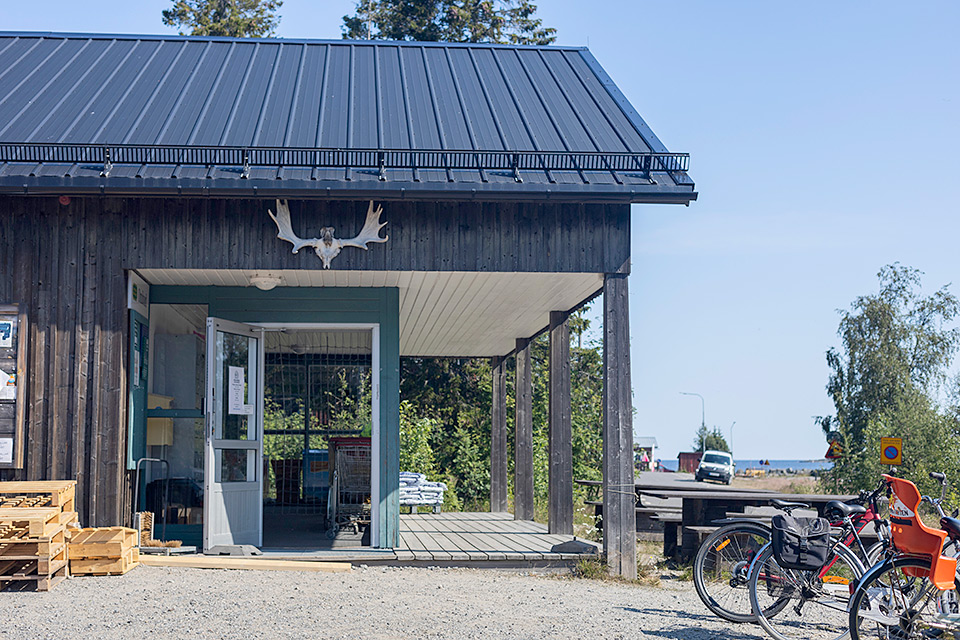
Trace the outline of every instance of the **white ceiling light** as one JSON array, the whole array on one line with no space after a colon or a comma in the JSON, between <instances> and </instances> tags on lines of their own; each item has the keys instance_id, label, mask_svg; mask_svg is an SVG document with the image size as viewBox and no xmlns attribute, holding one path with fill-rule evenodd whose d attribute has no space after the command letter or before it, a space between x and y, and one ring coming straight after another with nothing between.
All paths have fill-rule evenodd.
<instances>
[{"instance_id":1,"label":"white ceiling light","mask_svg":"<svg viewBox=\"0 0 960 640\"><path fill-rule=\"evenodd\" d=\"M256 272L248 278L251 285L256 287L261 290L266 291L271 290L282 283L282 279L279 274L271 272Z\"/></svg>"}]
</instances>

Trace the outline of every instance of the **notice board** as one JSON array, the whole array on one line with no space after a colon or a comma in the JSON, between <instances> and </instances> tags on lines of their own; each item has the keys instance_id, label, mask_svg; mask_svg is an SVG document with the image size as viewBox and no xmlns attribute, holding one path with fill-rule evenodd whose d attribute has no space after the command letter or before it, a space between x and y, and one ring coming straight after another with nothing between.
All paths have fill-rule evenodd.
<instances>
[{"instance_id":1,"label":"notice board","mask_svg":"<svg viewBox=\"0 0 960 640\"><path fill-rule=\"evenodd\" d=\"M24 415L26 407L26 349L27 323L25 310L19 305L13 304L0 304L0 468L23 468L23 437Z\"/></svg>"}]
</instances>

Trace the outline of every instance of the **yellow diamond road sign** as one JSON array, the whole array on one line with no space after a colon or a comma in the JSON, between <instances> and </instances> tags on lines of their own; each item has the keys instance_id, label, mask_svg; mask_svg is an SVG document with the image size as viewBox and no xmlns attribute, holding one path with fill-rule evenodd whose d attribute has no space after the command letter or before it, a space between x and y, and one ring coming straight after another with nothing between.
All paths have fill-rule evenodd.
<instances>
[{"instance_id":1,"label":"yellow diamond road sign","mask_svg":"<svg viewBox=\"0 0 960 640\"><path fill-rule=\"evenodd\" d=\"M881 439L880 451L881 455L881 463L888 465L902 465L902 438L885 437Z\"/></svg>"}]
</instances>

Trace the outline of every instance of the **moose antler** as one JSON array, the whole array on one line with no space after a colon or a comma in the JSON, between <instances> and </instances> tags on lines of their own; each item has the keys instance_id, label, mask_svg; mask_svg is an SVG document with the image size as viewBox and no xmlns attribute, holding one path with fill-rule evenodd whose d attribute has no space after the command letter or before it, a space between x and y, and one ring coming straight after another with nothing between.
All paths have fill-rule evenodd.
<instances>
[{"instance_id":1,"label":"moose antler","mask_svg":"<svg viewBox=\"0 0 960 640\"><path fill-rule=\"evenodd\" d=\"M333 237L334 227L324 227L320 229L321 237L317 238L305 239L300 238L293 232L287 203L278 199L277 204L278 214L274 215L272 211L267 211L278 227L278 238L288 241L293 245L293 253L298 253L301 248L312 245L318 257L322 260L325 269L329 268L331 262L340 252L343 247L354 247L368 250L368 244L372 242L377 243L387 242L389 236L379 237L379 232L387 223L378 221L383 208L379 206L374 210L374 202L370 201L364 225L359 234L354 238L342 240Z\"/></svg>"},{"instance_id":2,"label":"moose antler","mask_svg":"<svg viewBox=\"0 0 960 640\"><path fill-rule=\"evenodd\" d=\"M378 220L382 212L382 206L378 206L374 211L374 202L370 201L368 208L364 225L360 232L355 238L340 240L341 246L348 246L360 248L368 250L367 244L371 242L378 243L384 243L388 241L389 236L379 237L379 231L388 223L384 222L382 223Z\"/></svg>"},{"instance_id":3,"label":"moose antler","mask_svg":"<svg viewBox=\"0 0 960 640\"><path fill-rule=\"evenodd\" d=\"M293 248L292 253L297 254L302 247L309 246L315 246L316 242L320 242L320 238L303 239L299 238L293 231L291 222L289 209L286 201L278 200L276 201L278 212L276 216L268 208L268 213L277 225L278 229L278 238L285 240L293 244Z\"/></svg>"}]
</instances>

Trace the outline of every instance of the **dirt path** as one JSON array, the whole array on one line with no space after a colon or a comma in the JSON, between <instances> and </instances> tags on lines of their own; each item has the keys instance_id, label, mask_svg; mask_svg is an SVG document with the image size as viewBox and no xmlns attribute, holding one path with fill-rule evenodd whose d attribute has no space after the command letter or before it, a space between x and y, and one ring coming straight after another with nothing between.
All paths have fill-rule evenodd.
<instances>
[{"instance_id":1,"label":"dirt path","mask_svg":"<svg viewBox=\"0 0 960 640\"><path fill-rule=\"evenodd\" d=\"M552 576L466 569L360 568L348 574L336 574L178 569L141 566L125 576L113 578L73 578L49 593L0 593L0 639L188 638L194 640L221 638L339 638L344 639L463 638L595 638L703 640L763 638L758 628L729 625L710 615L698 600L691 582L665 581L655 588Z\"/></svg>"}]
</instances>

